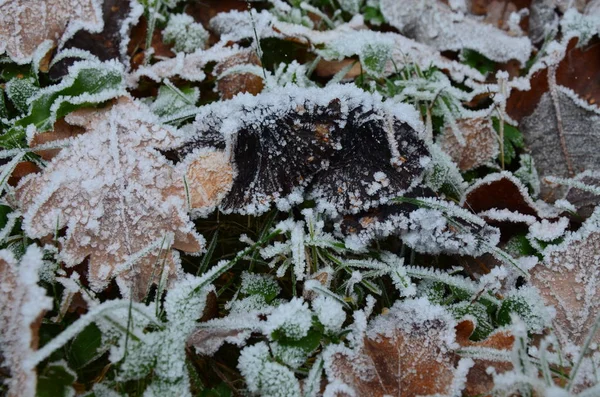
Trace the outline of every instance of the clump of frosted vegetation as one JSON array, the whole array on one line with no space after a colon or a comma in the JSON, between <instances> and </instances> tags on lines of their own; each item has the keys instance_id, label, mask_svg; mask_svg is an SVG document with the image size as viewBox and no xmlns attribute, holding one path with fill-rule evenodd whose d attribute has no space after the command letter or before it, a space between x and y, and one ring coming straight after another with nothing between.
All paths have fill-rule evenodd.
<instances>
[{"instance_id":1,"label":"clump of frosted vegetation","mask_svg":"<svg viewBox=\"0 0 600 397\"><path fill-rule=\"evenodd\" d=\"M167 25L163 31L163 38L166 43L174 44L174 48L177 52L192 53L199 49L204 49L204 48L209 37L209 34L200 23L196 23L191 15L183 14L171 14Z\"/></svg>"}]
</instances>

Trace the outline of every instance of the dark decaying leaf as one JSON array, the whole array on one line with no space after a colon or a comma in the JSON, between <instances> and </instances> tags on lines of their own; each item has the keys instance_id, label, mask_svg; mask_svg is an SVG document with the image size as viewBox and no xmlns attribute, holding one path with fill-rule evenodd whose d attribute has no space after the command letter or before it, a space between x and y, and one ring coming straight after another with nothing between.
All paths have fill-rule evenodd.
<instances>
[{"instance_id":1,"label":"dark decaying leaf","mask_svg":"<svg viewBox=\"0 0 600 397\"><path fill-rule=\"evenodd\" d=\"M123 37L123 33L127 33L132 24L136 22L139 17L139 10L135 10L130 0L103 0L102 9L104 24L102 31L98 33L93 33L85 31L79 31L65 43L64 48L75 48L85 50L96 56L103 61L111 59L120 59L121 55L121 46L124 40L129 38ZM54 79L58 79L66 75L69 66L76 60L72 58L66 58L56 63L50 70L50 76ZM134 17L128 21L128 26L124 25L125 19Z\"/></svg>"},{"instance_id":2,"label":"dark decaying leaf","mask_svg":"<svg viewBox=\"0 0 600 397\"><path fill-rule=\"evenodd\" d=\"M592 213L597 205L600 204L600 195L597 194L589 190L583 190L575 186L572 186L566 191L565 198L568 202L574 205L577 210L577 213L583 218L588 218ZM574 179L588 186L595 187L600 187L600 172L596 171L597 172L585 172L575 177Z\"/></svg>"},{"instance_id":3,"label":"dark decaying leaf","mask_svg":"<svg viewBox=\"0 0 600 397\"><path fill-rule=\"evenodd\" d=\"M528 215L539 216L539 211L534 202L521 182L511 174L507 172L492 174L479 181L468 189L465 195L462 206L477 213L493 209L506 209L513 212Z\"/></svg>"},{"instance_id":4,"label":"dark decaying leaf","mask_svg":"<svg viewBox=\"0 0 600 397\"><path fill-rule=\"evenodd\" d=\"M393 113L381 103L379 98L354 87L337 86L325 89L295 89L287 87L254 97L247 95L238 96L232 100L205 107L194 123L196 135L179 150L181 158L201 147L214 147L230 154L236 174L231 191L220 206L227 212L260 213L266 211L273 202L281 209L288 209L290 204L302 201L305 189L323 206L344 213L353 213L382 204L414 187L421 179L421 175L429 160L427 148L417 133L402 117L412 120L410 111L405 115L399 112Z\"/></svg>"}]
</instances>

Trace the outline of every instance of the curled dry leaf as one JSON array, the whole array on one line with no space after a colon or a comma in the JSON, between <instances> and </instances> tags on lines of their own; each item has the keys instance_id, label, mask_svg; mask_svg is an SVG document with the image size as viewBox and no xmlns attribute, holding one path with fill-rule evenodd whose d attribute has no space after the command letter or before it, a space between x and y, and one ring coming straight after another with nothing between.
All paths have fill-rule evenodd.
<instances>
[{"instance_id":1,"label":"curled dry leaf","mask_svg":"<svg viewBox=\"0 0 600 397\"><path fill-rule=\"evenodd\" d=\"M202 238L195 232L187 214L183 172L171 164L157 149L167 149L177 141L173 130L158 125L155 117L139 103L124 97L111 108L81 110L67 116L67 122L83 126L87 132L72 139L68 148L62 150L41 173L25 177L17 187L16 195L24 215L23 227L31 237L41 237L52 234L66 226L67 230L59 256L67 266L75 266L90 256L88 277L92 290L101 291L114 277L125 294L133 287L138 297L144 295L150 283L164 277L173 281L179 271L177 256L166 247L171 246L189 252L198 252L202 247Z\"/></svg>"},{"instance_id":2,"label":"curled dry leaf","mask_svg":"<svg viewBox=\"0 0 600 397\"><path fill-rule=\"evenodd\" d=\"M397 302L387 313L376 318L369 323L362 346L356 349L334 346L325 351L325 367L330 386L341 383L345 384L353 391L355 396L417 396L437 394L452 395L459 395L464 385L466 372L471 364L471 360L459 360L454 351L458 346L455 341L455 322L444 308L432 305L425 299ZM339 387L336 396L346 396L350 394Z\"/></svg>"},{"instance_id":3,"label":"curled dry leaf","mask_svg":"<svg viewBox=\"0 0 600 397\"><path fill-rule=\"evenodd\" d=\"M568 233L562 244L549 246L543 253L543 261L537 265L530 271L531 283L539 289L547 305L552 305L556 308L555 330L562 343L570 342L580 346L597 320L600 310L600 211L598 207L590 218L584 222L580 229L574 233ZM600 333L595 333L594 342L600 342Z\"/></svg>"},{"instance_id":4,"label":"curled dry leaf","mask_svg":"<svg viewBox=\"0 0 600 397\"><path fill-rule=\"evenodd\" d=\"M247 50L228 58L217 64L214 70L218 78L217 89L220 93L222 99L230 99L239 93L250 93L255 95L261 92L263 88L263 79L255 74L241 71L237 71L232 68L246 65L261 66L260 60L254 50Z\"/></svg>"},{"instance_id":5,"label":"curled dry leaf","mask_svg":"<svg viewBox=\"0 0 600 397\"><path fill-rule=\"evenodd\" d=\"M6 52L13 61L22 64L30 62L33 54L39 45L46 40L52 40L56 44L63 42L82 28L91 32L101 31L103 24L100 0L49 0L41 1L19 0L8 0L0 3L0 54Z\"/></svg>"},{"instance_id":6,"label":"curled dry leaf","mask_svg":"<svg viewBox=\"0 0 600 397\"><path fill-rule=\"evenodd\" d=\"M36 386L37 380L35 366L29 365L26 361L38 347L38 333L44 313L52 308L52 300L46 296L45 290L37 285L39 279L38 272L43 262L43 253L37 246L30 246L19 263L12 252L6 250L0 251L0 307L0 348L3 358L3 366L10 372L11 378L7 381L8 391L8 397L32 397L36 395Z\"/></svg>"},{"instance_id":7,"label":"curled dry leaf","mask_svg":"<svg viewBox=\"0 0 600 397\"><path fill-rule=\"evenodd\" d=\"M474 50L492 60L499 62L506 62L512 59L516 59L523 64L528 60L532 50L531 41L526 37L512 37L505 32L497 28L479 21L461 12L455 12L446 4L442 1L398 0L381 0L381 11L390 24L407 36L442 51L448 50L459 51L466 48Z\"/></svg>"},{"instance_id":8,"label":"curled dry leaf","mask_svg":"<svg viewBox=\"0 0 600 397\"><path fill-rule=\"evenodd\" d=\"M453 133L450 127L447 127L441 140L441 147L457 164L461 171L467 171L478 167L485 164L498 155L499 149L498 137L489 119L462 119L457 121L457 125L463 136L465 141L464 145L460 144Z\"/></svg>"}]
</instances>

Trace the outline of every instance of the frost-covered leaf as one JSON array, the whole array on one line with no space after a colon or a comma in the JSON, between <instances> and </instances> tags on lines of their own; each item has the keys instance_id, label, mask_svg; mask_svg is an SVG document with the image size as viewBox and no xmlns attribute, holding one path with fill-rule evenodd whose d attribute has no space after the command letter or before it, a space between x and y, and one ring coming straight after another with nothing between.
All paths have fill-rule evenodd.
<instances>
[{"instance_id":1,"label":"frost-covered leaf","mask_svg":"<svg viewBox=\"0 0 600 397\"><path fill-rule=\"evenodd\" d=\"M562 177L568 177L587 170L599 170L600 156L594 148L600 139L600 108L594 105L589 105L577 97L573 91L559 86L554 100L551 93L544 93L534 113L523 119L521 124L524 132L526 142L536 163L539 172L542 177L550 175ZM541 123L540 120L547 120L547 123ZM557 108L560 112L557 118Z\"/></svg>"},{"instance_id":2,"label":"frost-covered leaf","mask_svg":"<svg viewBox=\"0 0 600 397\"><path fill-rule=\"evenodd\" d=\"M460 130L465 141L464 145L459 142L449 127L445 129L441 144L442 149L456 162L461 171L467 171L485 164L498 155L499 146L498 141L498 137L488 119L463 119L457 121L457 126Z\"/></svg>"},{"instance_id":3,"label":"frost-covered leaf","mask_svg":"<svg viewBox=\"0 0 600 397\"><path fill-rule=\"evenodd\" d=\"M101 0L103 26L99 32L80 30L64 43L60 50L52 60L49 71L49 76L53 79L63 78L67 73L69 66L82 55L96 57L103 62L112 59L120 60L127 69L130 61L126 52L130 39L130 30L138 21L143 12L143 8L137 0Z\"/></svg>"},{"instance_id":4,"label":"frost-covered leaf","mask_svg":"<svg viewBox=\"0 0 600 397\"><path fill-rule=\"evenodd\" d=\"M458 346L455 340L455 321L443 307L430 304L426 299L399 301L386 313L372 320L369 324L361 348L351 349L338 345L331 345L325 352L325 367L332 395L379 396L394 395L409 396L439 394L448 395L459 395L465 384L466 373L473 363L468 359L459 361L454 351ZM340 387L340 383L346 385L354 394L349 393ZM333 392L338 389L338 393Z\"/></svg>"},{"instance_id":5,"label":"frost-covered leaf","mask_svg":"<svg viewBox=\"0 0 600 397\"><path fill-rule=\"evenodd\" d=\"M115 62L102 63L94 61L82 61L69 68L69 75L63 79L61 83L40 89L35 95L28 99L28 114L14 123L16 127L21 130L26 129L29 134L28 138L31 139L34 133L51 130L56 120L77 109L109 100L125 93L122 77L123 69L121 65Z\"/></svg>"},{"instance_id":6,"label":"frost-covered leaf","mask_svg":"<svg viewBox=\"0 0 600 397\"><path fill-rule=\"evenodd\" d=\"M556 308L555 330L563 343L571 342L577 345L581 345L595 322L600 310L600 288L599 284L600 274L600 210L596 209L594 213L581 227L577 232L568 233L563 242L558 245L550 245L543 251L543 261L531 270L531 283L539 289L547 305L552 305ZM600 335L596 334L594 342L600 341Z\"/></svg>"},{"instance_id":7,"label":"frost-covered leaf","mask_svg":"<svg viewBox=\"0 0 600 397\"><path fill-rule=\"evenodd\" d=\"M17 0L8 0L0 3L0 54L6 52L16 62L22 64L30 62L33 54L39 45L46 40L52 40L56 44L62 44L80 29L84 29L93 32L99 32L103 26L101 2L97 0L53 0L39 1Z\"/></svg>"},{"instance_id":8,"label":"frost-covered leaf","mask_svg":"<svg viewBox=\"0 0 600 397\"><path fill-rule=\"evenodd\" d=\"M229 101L212 104L201 109L194 124L194 133L179 151L184 156L198 148L213 147L224 151L232 160L236 174L231 191L220 206L224 211L255 214L265 212L274 201L281 210L286 210L293 204L303 201L305 189L324 209L346 213L374 207L410 190L419 183L429 159L426 147L415 129L421 125L418 116L411 107L384 103L379 96L367 93L355 87L336 85L325 89L290 87L279 88L255 97L248 94L240 95Z\"/></svg>"},{"instance_id":9,"label":"frost-covered leaf","mask_svg":"<svg viewBox=\"0 0 600 397\"><path fill-rule=\"evenodd\" d=\"M174 131L158 125L155 117L141 105L123 96L115 106L101 110L83 110L69 115L66 121L85 127L87 132L71 140L69 148L62 150L42 172L25 178L17 188L17 196L24 214L24 227L30 237L40 237L49 235L66 226L67 231L59 257L69 266L77 265L90 255L88 276L92 289L98 291L104 288L111 279L116 277L122 291L127 293L132 287L136 296L144 296L149 284L164 277L172 280L177 277L179 267L176 256L172 256L169 246L191 252L200 251L203 239L195 232L186 212L186 197L182 172L169 163L156 149L166 149L178 142Z\"/></svg>"},{"instance_id":10,"label":"frost-covered leaf","mask_svg":"<svg viewBox=\"0 0 600 397\"><path fill-rule=\"evenodd\" d=\"M469 396L484 395L488 395L492 390L494 385L492 376L488 372L488 368L493 368L496 373L502 373L512 369L512 365L507 357L514 344L514 337L509 330L503 329L498 330L489 335L486 339L476 342L470 340L476 325L473 321L467 320L463 320L456 327L456 339L461 348L458 353L464 357L472 357L474 361L474 365L470 368L467 378L464 394ZM480 354L468 354L472 352ZM504 352L504 359L502 355Z\"/></svg>"},{"instance_id":11,"label":"frost-covered leaf","mask_svg":"<svg viewBox=\"0 0 600 397\"><path fill-rule=\"evenodd\" d=\"M532 50L531 41L526 37L513 37L498 28L479 22L474 18L461 12L455 12L446 4L442 1L400 0L381 0L382 13L391 25L398 29L403 33L419 42L427 44L441 51L449 50L458 51L465 49L474 50L492 60L500 62L506 62L512 59L516 59L523 64L528 60Z\"/></svg>"},{"instance_id":12,"label":"frost-covered leaf","mask_svg":"<svg viewBox=\"0 0 600 397\"><path fill-rule=\"evenodd\" d=\"M222 99L230 99L239 93L250 93L255 95L261 92L264 85L263 78L249 71L245 71L243 67L262 67L261 62L254 51L248 51L240 52L239 54L229 57L216 65L214 70L216 75L218 76L217 89L220 93Z\"/></svg>"},{"instance_id":13,"label":"frost-covered leaf","mask_svg":"<svg viewBox=\"0 0 600 397\"><path fill-rule=\"evenodd\" d=\"M466 192L461 204L476 213L485 213L487 218L492 218L496 221L520 221L516 218L512 219L501 219L501 217L491 217L491 211L496 210L507 210L515 214L522 215L536 216L541 218L554 217L558 215L557 211L541 201L534 201L529 194L528 190L519 179L509 172L503 171L503 172L491 174L473 183Z\"/></svg>"},{"instance_id":14,"label":"frost-covered leaf","mask_svg":"<svg viewBox=\"0 0 600 397\"><path fill-rule=\"evenodd\" d=\"M168 22L162 33L165 42L174 45L174 49L178 52L191 53L198 49L204 49L209 37L209 33L204 28L202 24L194 22L194 18L186 14L170 14Z\"/></svg>"},{"instance_id":15,"label":"frost-covered leaf","mask_svg":"<svg viewBox=\"0 0 600 397\"><path fill-rule=\"evenodd\" d=\"M238 364L238 368L246 380L247 384L248 390L255 395L265 396L290 397L296 397L301 396L300 385L293 372L287 367L276 362L272 357L267 344L262 342L248 347L242 350Z\"/></svg>"},{"instance_id":16,"label":"frost-covered leaf","mask_svg":"<svg viewBox=\"0 0 600 397\"><path fill-rule=\"evenodd\" d=\"M0 335L0 347L3 358L3 365L9 372L11 376L7 383L8 387L8 397L33 397L36 393L36 375L35 366L26 361L38 347L38 332L44 313L52 308L52 300L46 296L45 290L37 285L39 279L38 272L43 265L43 254L40 248L31 245L19 262L9 250L0 251L0 312L0 327L3 331Z\"/></svg>"}]
</instances>

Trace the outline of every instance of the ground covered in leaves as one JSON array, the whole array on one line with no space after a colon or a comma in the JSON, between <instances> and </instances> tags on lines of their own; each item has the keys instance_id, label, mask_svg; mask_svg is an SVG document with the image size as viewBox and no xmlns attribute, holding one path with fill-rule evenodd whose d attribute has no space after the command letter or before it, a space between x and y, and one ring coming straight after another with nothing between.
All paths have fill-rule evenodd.
<instances>
[{"instance_id":1,"label":"ground covered in leaves","mask_svg":"<svg viewBox=\"0 0 600 397\"><path fill-rule=\"evenodd\" d=\"M0 394L10 396L329 396L600 396L600 0L567 0L0 0Z\"/></svg>"}]
</instances>

